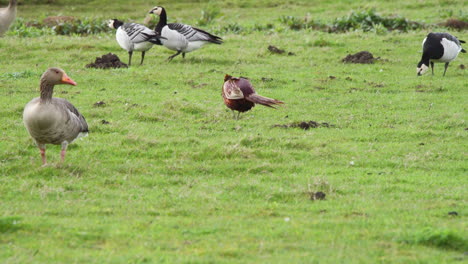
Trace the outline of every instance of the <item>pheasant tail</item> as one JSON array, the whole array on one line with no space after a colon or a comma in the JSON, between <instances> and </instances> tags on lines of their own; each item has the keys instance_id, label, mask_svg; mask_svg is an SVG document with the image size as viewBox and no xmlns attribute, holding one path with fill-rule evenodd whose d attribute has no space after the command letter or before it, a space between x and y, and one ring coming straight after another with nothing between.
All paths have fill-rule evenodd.
<instances>
[{"instance_id":1,"label":"pheasant tail","mask_svg":"<svg viewBox=\"0 0 468 264\"><path fill-rule=\"evenodd\" d=\"M282 104L284 104L284 102L274 99L269 98L256 94L251 94L245 99L247 100L254 103L263 105L268 107L275 108L273 105Z\"/></svg>"}]
</instances>

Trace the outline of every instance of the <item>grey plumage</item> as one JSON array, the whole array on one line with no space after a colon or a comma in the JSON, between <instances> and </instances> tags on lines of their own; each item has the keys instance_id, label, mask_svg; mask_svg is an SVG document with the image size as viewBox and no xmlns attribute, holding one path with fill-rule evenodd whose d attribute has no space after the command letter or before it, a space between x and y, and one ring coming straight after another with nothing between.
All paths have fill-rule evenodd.
<instances>
[{"instance_id":1,"label":"grey plumage","mask_svg":"<svg viewBox=\"0 0 468 264\"><path fill-rule=\"evenodd\" d=\"M58 68L50 68L41 76L41 96L33 99L26 105L23 114L23 120L26 128L31 136L39 147L44 165L46 164L45 151L45 145L48 144L62 145L61 157L63 162L65 155L68 144L72 142L76 139L88 133L88 125L83 115L68 101L62 98L56 98L52 97L54 85L61 84L65 84L76 85L76 83L68 77L64 71Z\"/></svg>"}]
</instances>

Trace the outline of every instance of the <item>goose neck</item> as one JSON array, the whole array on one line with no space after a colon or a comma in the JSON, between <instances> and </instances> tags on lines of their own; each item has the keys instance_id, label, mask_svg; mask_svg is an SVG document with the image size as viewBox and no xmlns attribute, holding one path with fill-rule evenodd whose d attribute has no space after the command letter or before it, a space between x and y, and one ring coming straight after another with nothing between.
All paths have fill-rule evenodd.
<instances>
[{"instance_id":1,"label":"goose neck","mask_svg":"<svg viewBox=\"0 0 468 264\"><path fill-rule=\"evenodd\" d=\"M162 31L162 28L167 25L167 15L165 9L163 8L160 15L159 14L159 18L160 16L158 24L156 26L155 31L159 33L163 32Z\"/></svg>"},{"instance_id":2,"label":"goose neck","mask_svg":"<svg viewBox=\"0 0 468 264\"><path fill-rule=\"evenodd\" d=\"M53 93L54 84L49 83L46 79L41 79L40 88L40 96L41 102L47 102L51 101Z\"/></svg>"}]
</instances>

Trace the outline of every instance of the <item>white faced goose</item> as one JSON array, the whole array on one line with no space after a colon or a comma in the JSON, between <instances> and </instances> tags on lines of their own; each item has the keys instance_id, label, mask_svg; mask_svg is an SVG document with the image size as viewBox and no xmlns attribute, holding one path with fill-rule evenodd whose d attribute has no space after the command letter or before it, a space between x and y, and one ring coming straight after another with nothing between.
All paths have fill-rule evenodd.
<instances>
[{"instance_id":1,"label":"white faced goose","mask_svg":"<svg viewBox=\"0 0 468 264\"><path fill-rule=\"evenodd\" d=\"M465 43L465 41L459 40L454 36L450 34L446 33L429 33L422 43L423 49L423 54L421 60L417 66L417 72L418 76L424 74L429 68L430 63L432 70L432 75L434 75L434 62L441 62L445 63L445 68L443 76L445 76L446 71L450 62L456 58L460 52L465 53L467 52L462 48L460 43Z\"/></svg>"},{"instance_id":2,"label":"white faced goose","mask_svg":"<svg viewBox=\"0 0 468 264\"><path fill-rule=\"evenodd\" d=\"M23 121L29 133L36 143L40 151L42 159L43 165L47 165L45 152L46 148L46 144L62 145L61 156L62 163L65 157L67 146L77 138L86 135L88 131L88 126L85 119L73 105L65 99L52 97L54 85L65 84L76 85L76 82L69 78L63 70L58 68L49 68L42 76L40 82L40 97L32 99L25 107L23 114Z\"/></svg>"},{"instance_id":3,"label":"white faced goose","mask_svg":"<svg viewBox=\"0 0 468 264\"><path fill-rule=\"evenodd\" d=\"M221 44L223 43L221 38L200 29L192 27L184 24L176 23L167 24L167 15L165 9L162 7L157 6L150 10L149 13L158 15L160 19L155 29L156 32L166 39L161 40L163 46L171 50L177 51L178 52L168 58L169 61L181 53L184 59L186 53L196 50L208 43Z\"/></svg>"},{"instance_id":4,"label":"white faced goose","mask_svg":"<svg viewBox=\"0 0 468 264\"><path fill-rule=\"evenodd\" d=\"M5 8L0 8L0 36L1 36L7 31L14 20L16 16L17 6L17 0L9 0L9 5Z\"/></svg>"},{"instance_id":5,"label":"white faced goose","mask_svg":"<svg viewBox=\"0 0 468 264\"><path fill-rule=\"evenodd\" d=\"M141 51L142 53L141 61L140 65L143 63L145 52L152 48L153 44L157 44L161 45L160 36L154 31L150 29L143 25L134 23L125 23L116 19L112 19L108 21L108 26L112 28L117 29L116 35L116 39L120 46L124 49L128 51L129 57L129 61L128 65L131 66L131 60L133 51Z\"/></svg>"}]
</instances>

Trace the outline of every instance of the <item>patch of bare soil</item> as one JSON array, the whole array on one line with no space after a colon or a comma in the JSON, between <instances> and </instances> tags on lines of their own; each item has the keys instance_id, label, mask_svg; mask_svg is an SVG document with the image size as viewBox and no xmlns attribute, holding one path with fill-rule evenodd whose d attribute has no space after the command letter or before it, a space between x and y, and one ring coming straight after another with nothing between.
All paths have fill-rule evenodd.
<instances>
[{"instance_id":1,"label":"patch of bare soil","mask_svg":"<svg viewBox=\"0 0 468 264\"><path fill-rule=\"evenodd\" d=\"M270 46L269 44L268 49L271 53L278 54L282 54L286 52L286 51L275 46L271 45ZM287 52L287 55L292 56L296 54L292 52Z\"/></svg>"},{"instance_id":2,"label":"patch of bare soil","mask_svg":"<svg viewBox=\"0 0 468 264\"><path fill-rule=\"evenodd\" d=\"M44 26L51 27L56 26L62 23L73 22L77 19L76 18L71 16L51 16L46 18L42 21Z\"/></svg>"},{"instance_id":3,"label":"patch of bare soil","mask_svg":"<svg viewBox=\"0 0 468 264\"><path fill-rule=\"evenodd\" d=\"M288 124L277 124L272 127L291 128L300 128L306 130L310 129L311 128L326 127L330 127L334 126L327 123L321 123L314 121L304 121L300 122L296 122Z\"/></svg>"},{"instance_id":4,"label":"patch of bare soil","mask_svg":"<svg viewBox=\"0 0 468 264\"><path fill-rule=\"evenodd\" d=\"M311 193L310 195L310 199L313 200L325 200L326 194L322 192L318 191L320 192Z\"/></svg>"},{"instance_id":5,"label":"patch of bare soil","mask_svg":"<svg viewBox=\"0 0 468 264\"><path fill-rule=\"evenodd\" d=\"M93 104L94 107L99 107L104 106L107 104L103 101L99 101Z\"/></svg>"},{"instance_id":6,"label":"patch of bare soil","mask_svg":"<svg viewBox=\"0 0 468 264\"><path fill-rule=\"evenodd\" d=\"M462 70L463 70L467 67L463 64L462 64L458 66L460 67L459 68Z\"/></svg>"},{"instance_id":7,"label":"patch of bare soil","mask_svg":"<svg viewBox=\"0 0 468 264\"><path fill-rule=\"evenodd\" d=\"M87 63L86 68L96 68L100 69L117 68L128 68L128 65L120 61L119 57L116 55L112 53L107 53L109 54L106 54L101 57L97 57L94 63L88 64Z\"/></svg>"},{"instance_id":8,"label":"patch of bare soil","mask_svg":"<svg viewBox=\"0 0 468 264\"><path fill-rule=\"evenodd\" d=\"M367 51L363 51L353 54L348 54L343 60L342 58L342 62L349 63L369 64L372 64L376 58L373 57L372 53L371 53Z\"/></svg>"},{"instance_id":9,"label":"patch of bare soil","mask_svg":"<svg viewBox=\"0 0 468 264\"><path fill-rule=\"evenodd\" d=\"M468 29L468 22L463 21L458 19L451 18L446 21L440 24L442 26L457 30L459 31Z\"/></svg>"}]
</instances>

